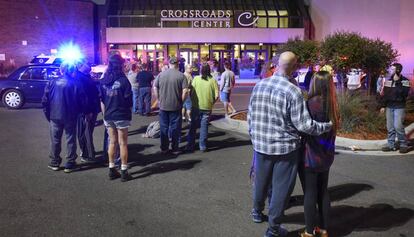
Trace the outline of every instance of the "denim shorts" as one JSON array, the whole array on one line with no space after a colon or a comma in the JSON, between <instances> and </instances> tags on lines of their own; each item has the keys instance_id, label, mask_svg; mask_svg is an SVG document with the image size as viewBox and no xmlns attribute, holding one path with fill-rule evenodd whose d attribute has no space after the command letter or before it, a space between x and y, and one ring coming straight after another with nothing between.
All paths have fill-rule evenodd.
<instances>
[{"instance_id":1,"label":"denim shorts","mask_svg":"<svg viewBox=\"0 0 414 237\"><path fill-rule=\"evenodd\" d=\"M119 129L124 129L130 127L131 123L131 121L127 120L116 120L118 121L110 120L104 120L104 123L105 127L110 128L108 127Z\"/></svg>"},{"instance_id":2,"label":"denim shorts","mask_svg":"<svg viewBox=\"0 0 414 237\"><path fill-rule=\"evenodd\" d=\"M184 102L183 104L183 108L187 110L191 110L192 107L192 103L191 98L187 98Z\"/></svg>"},{"instance_id":3,"label":"denim shorts","mask_svg":"<svg viewBox=\"0 0 414 237\"><path fill-rule=\"evenodd\" d=\"M230 93L221 91L220 94L220 100L223 102L230 102Z\"/></svg>"}]
</instances>

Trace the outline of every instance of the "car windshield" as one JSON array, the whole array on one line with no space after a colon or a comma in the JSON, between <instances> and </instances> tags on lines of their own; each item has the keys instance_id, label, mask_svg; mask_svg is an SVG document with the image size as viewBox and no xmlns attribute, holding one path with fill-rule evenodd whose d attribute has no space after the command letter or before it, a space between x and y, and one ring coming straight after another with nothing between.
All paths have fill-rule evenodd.
<instances>
[{"instance_id":1,"label":"car windshield","mask_svg":"<svg viewBox=\"0 0 414 237\"><path fill-rule=\"evenodd\" d=\"M7 77L10 78L15 78L19 77L21 73L25 70L27 69L23 67L24 68L20 68L16 70Z\"/></svg>"}]
</instances>

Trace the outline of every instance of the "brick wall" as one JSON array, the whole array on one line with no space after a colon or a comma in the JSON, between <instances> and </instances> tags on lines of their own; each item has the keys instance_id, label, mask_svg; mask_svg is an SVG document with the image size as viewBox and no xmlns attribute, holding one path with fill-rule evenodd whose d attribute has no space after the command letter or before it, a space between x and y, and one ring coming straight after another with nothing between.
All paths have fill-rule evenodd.
<instances>
[{"instance_id":1,"label":"brick wall","mask_svg":"<svg viewBox=\"0 0 414 237\"><path fill-rule=\"evenodd\" d=\"M42 53L49 54L51 49L58 49L60 44L70 41L72 41L80 46L83 53L91 63L94 61L94 40L93 3L87 2L68 0L0 0L0 54L6 54L6 61L0 61L0 63L8 63L10 59L14 60L17 66L27 64L34 56ZM22 45L22 41L27 41L27 45Z\"/></svg>"}]
</instances>

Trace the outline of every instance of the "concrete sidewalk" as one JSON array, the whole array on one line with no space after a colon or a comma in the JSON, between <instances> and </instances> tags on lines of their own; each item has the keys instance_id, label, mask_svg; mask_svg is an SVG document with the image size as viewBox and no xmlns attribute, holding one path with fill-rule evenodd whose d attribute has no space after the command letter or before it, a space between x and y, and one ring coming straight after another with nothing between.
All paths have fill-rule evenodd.
<instances>
[{"instance_id":1,"label":"concrete sidewalk","mask_svg":"<svg viewBox=\"0 0 414 237\"><path fill-rule=\"evenodd\" d=\"M343 153L352 154L363 155L386 156L394 156L399 155L410 156L414 156L414 149L408 153L404 154L400 154L398 151L394 152L382 152L381 149L387 142L387 140L361 140L345 138L336 136L336 150ZM216 127L221 129L239 133L249 136L248 131L248 125L246 121L242 121L229 118L223 118L218 120L212 121L211 124ZM406 128L406 134L412 134L414 130L414 123L407 127Z\"/></svg>"}]
</instances>

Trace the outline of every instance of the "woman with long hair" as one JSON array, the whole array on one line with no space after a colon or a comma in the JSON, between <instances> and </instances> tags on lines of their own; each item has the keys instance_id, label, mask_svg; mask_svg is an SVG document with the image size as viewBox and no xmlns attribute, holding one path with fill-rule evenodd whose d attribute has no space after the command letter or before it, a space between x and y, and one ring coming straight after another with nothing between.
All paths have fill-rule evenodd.
<instances>
[{"instance_id":1,"label":"woman with long hair","mask_svg":"<svg viewBox=\"0 0 414 237\"><path fill-rule=\"evenodd\" d=\"M190 128L188 136L188 143L186 149L187 152L194 152L196 128L200 127L199 146L200 151L204 152L207 151L208 123L214 104L218 98L218 86L216 80L212 77L209 64L203 64L201 70L201 75L197 76L192 80L191 87L191 99L192 103Z\"/></svg>"},{"instance_id":2,"label":"woman with long hair","mask_svg":"<svg viewBox=\"0 0 414 237\"><path fill-rule=\"evenodd\" d=\"M312 79L309 90L308 109L313 119L319 122L326 122L331 121L333 125L330 132L317 136L307 136L305 139L305 151L303 163L305 174L305 194L304 207L306 228L300 237L311 237L317 234L322 237L328 237L327 230L328 226L330 203L328 189L328 185L329 171L334 159L335 149L335 144L336 132L339 126L339 113L337 104L335 87L332 76L329 72L325 71L316 72ZM317 225L316 214L316 206L318 206L319 212L319 225Z\"/></svg>"},{"instance_id":3,"label":"woman with long hair","mask_svg":"<svg viewBox=\"0 0 414 237\"><path fill-rule=\"evenodd\" d=\"M131 109L132 105L132 94L131 85L123 71L124 60L120 55L116 54L109 57L109 64L104 76L100 83L101 106L104 117L104 122L105 126L108 130L110 141L108 150L109 166L109 178L112 180L121 177L122 182L128 181L131 178L127 170L128 154L127 144L128 132L132 115ZM120 149L121 165L121 174L115 169L115 155L118 144Z\"/></svg>"}]
</instances>

